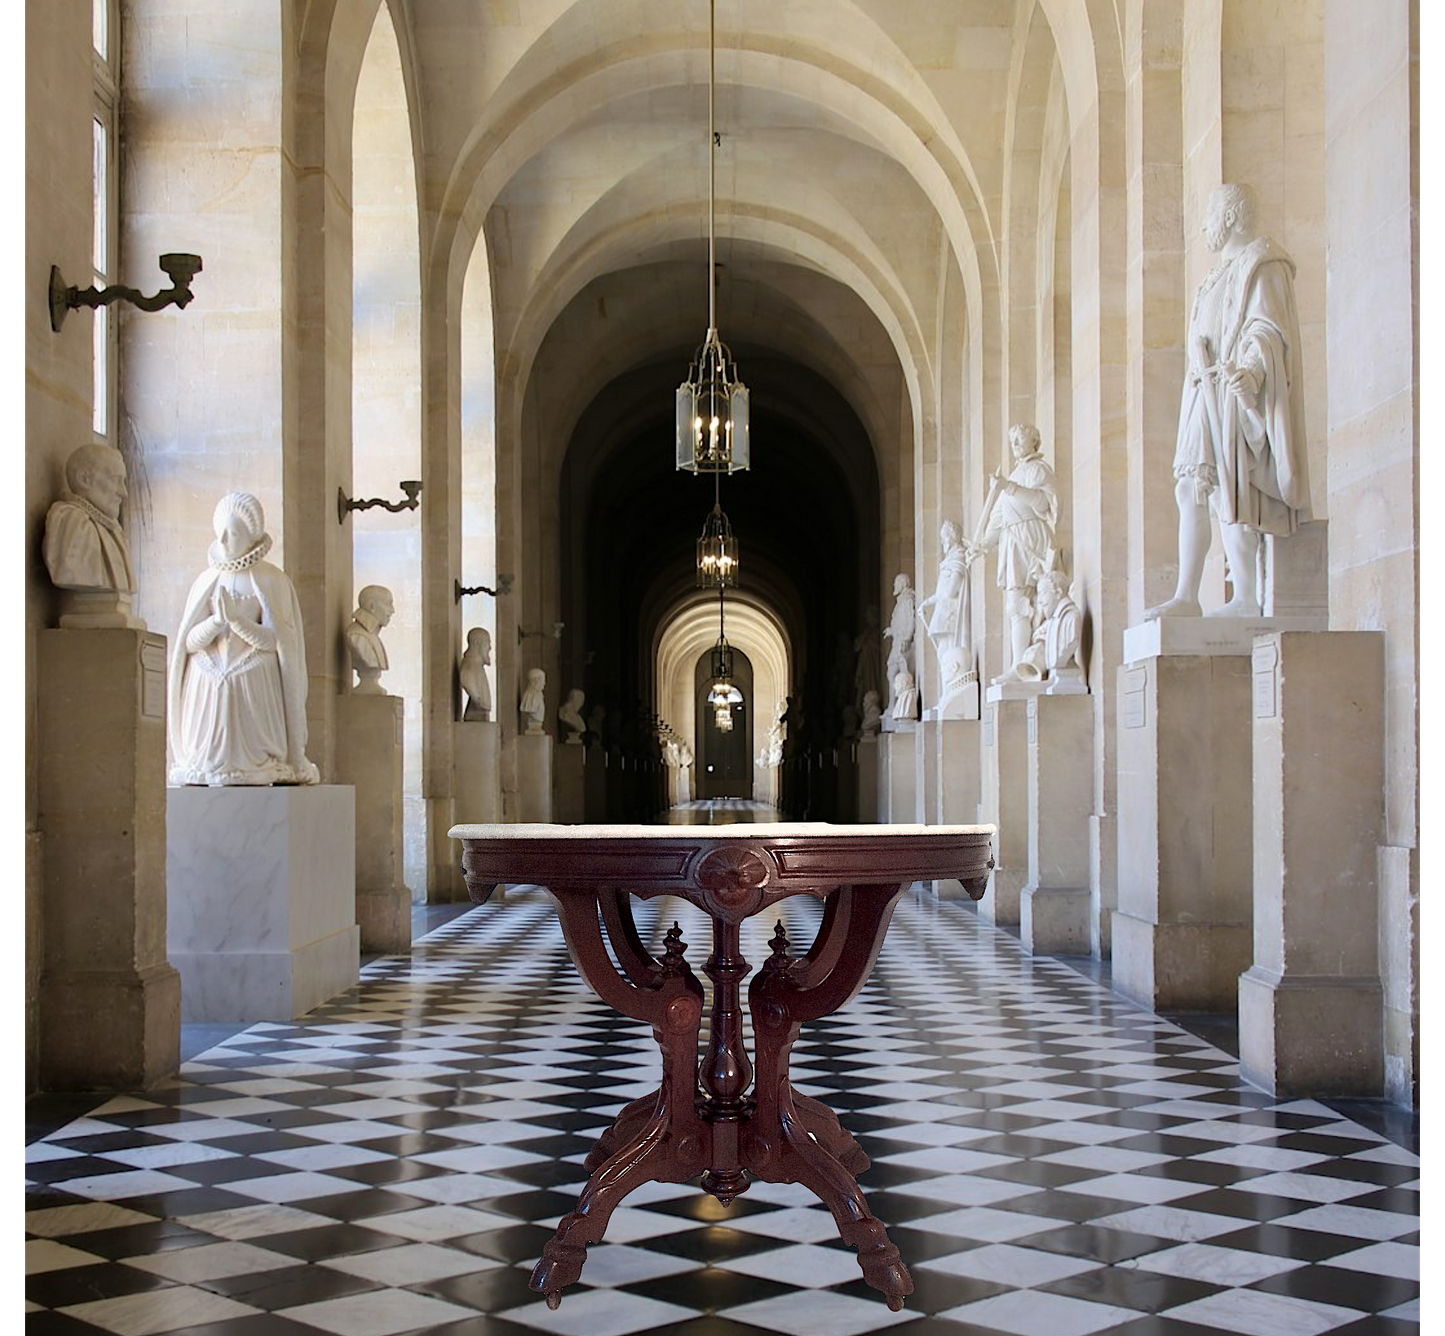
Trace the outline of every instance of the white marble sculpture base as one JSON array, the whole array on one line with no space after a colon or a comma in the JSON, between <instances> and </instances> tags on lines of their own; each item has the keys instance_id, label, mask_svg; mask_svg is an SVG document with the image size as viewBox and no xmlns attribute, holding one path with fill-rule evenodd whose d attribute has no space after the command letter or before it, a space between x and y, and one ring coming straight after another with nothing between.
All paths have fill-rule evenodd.
<instances>
[{"instance_id":1,"label":"white marble sculpture base","mask_svg":"<svg viewBox=\"0 0 1445 1336\"><path fill-rule=\"evenodd\" d=\"M336 755L337 782L354 786L356 797L356 913L363 952L391 954L411 950L411 895L403 880L403 807L404 701L399 697L355 691L338 699Z\"/></svg>"},{"instance_id":2,"label":"white marble sculpture base","mask_svg":"<svg viewBox=\"0 0 1445 1336\"><path fill-rule=\"evenodd\" d=\"M495 721L470 721L453 723L453 753L456 782L454 805L457 823L494 823L501 820L499 755L500 751L500 725Z\"/></svg>"},{"instance_id":3,"label":"white marble sculpture base","mask_svg":"<svg viewBox=\"0 0 1445 1336\"><path fill-rule=\"evenodd\" d=\"M1163 655L1191 655L1196 656L1249 654L1256 635L1284 631L1323 631L1326 623L1317 615L1286 617L1172 617L1147 620L1126 628L1124 634L1123 662L1134 662Z\"/></svg>"},{"instance_id":4,"label":"white marble sculpture base","mask_svg":"<svg viewBox=\"0 0 1445 1336\"><path fill-rule=\"evenodd\" d=\"M932 726L937 732L938 802L929 822L946 825L971 824L981 822L981 743L982 721L977 719L943 719ZM938 899L956 899L973 903L958 879L935 879L931 886Z\"/></svg>"},{"instance_id":5,"label":"white marble sculpture base","mask_svg":"<svg viewBox=\"0 0 1445 1336\"><path fill-rule=\"evenodd\" d=\"M552 759L553 767L553 786L554 820L560 823L575 824L585 821L585 785L586 749L579 745L564 743L555 748Z\"/></svg>"},{"instance_id":6,"label":"white marble sculpture base","mask_svg":"<svg viewBox=\"0 0 1445 1336\"><path fill-rule=\"evenodd\" d=\"M1116 671L1118 905L1112 917L1113 985L1119 992L1153 1011L1233 1011L1238 977L1252 960L1252 749L1250 657L1237 655L1162 655L1122 665Z\"/></svg>"},{"instance_id":7,"label":"white marble sculpture base","mask_svg":"<svg viewBox=\"0 0 1445 1336\"><path fill-rule=\"evenodd\" d=\"M166 639L140 629L41 629L34 639L35 745L32 752L38 801L39 848L27 850L27 898L34 893L39 914L26 920L36 950L37 1070L44 1090L143 1090L175 1074L179 1063L181 980L166 959L166 816L165 761Z\"/></svg>"},{"instance_id":8,"label":"white marble sculpture base","mask_svg":"<svg viewBox=\"0 0 1445 1336\"><path fill-rule=\"evenodd\" d=\"M999 926L1012 926L1020 923L1022 890L1028 881L1028 848L1029 816L1027 698L1000 687L990 687L982 724L982 820L997 826L994 848L995 865L978 911L985 919Z\"/></svg>"},{"instance_id":9,"label":"white marble sculpture base","mask_svg":"<svg viewBox=\"0 0 1445 1336\"><path fill-rule=\"evenodd\" d=\"M1030 826L1028 840L1029 881L1020 898L1020 936L1027 950L1036 954L1087 954L1091 938L1089 920L1090 899L1089 822L1093 807L1093 768L1079 760L1093 755L1093 701L1088 696L1038 697L1026 702Z\"/></svg>"},{"instance_id":10,"label":"white marble sculpture base","mask_svg":"<svg viewBox=\"0 0 1445 1336\"><path fill-rule=\"evenodd\" d=\"M1383 1001L1378 982L1378 883L1384 823L1384 637L1375 631L1261 636L1252 658L1254 805L1254 960L1239 984L1240 1069L1246 1080L1277 1095L1378 1095L1383 1087Z\"/></svg>"},{"instance_id":11,"label":"white marble sculpture base","mask_svg":"<svg viewBox=\"0 0 1445 1336\"><path fill-rule=\"evenodd\" d=\"M290 1021L358 982L359 936L355 908L355 797L350 785L261 787L177 787L167 790L168 941L170 958L182 978L182 1019L187 1022L242 1023Z\"/></svg>"},{"instance_id":12,"label":"white marble sculpture base","mask_svg":"<svg viewBox=\"0 0 1445 1336\"><path fill-rule=\"evenodd\" d=\"M859 738L857 745L857 759L856 778L857 790L856 803L857 819L862 822L878 819L880 735L868 734Z\"/></svg>"},{"instance_id":13,"label":"white marble sculpture base","mask_svg":"<svg viewBox=\"0 0 1445 1336\"><path fill-rule=\"evenodd\" d=\"M941 699L937 705L923 711L923 720L928 721L977 721L981 718L980 699L980 682L975 678L961 684Z\"/></svg>"},{"instance_id":14,"label":"white marble sculpture base","mask_svg":"<svg viewBox=\"0 0 1445 1336\"><path fill-rule=\"evenodd\" d=\"M134 593L105 590L77 590L63 589L59 591L61 612L58 620L60 629L130 629L144 632L148 628L134 611Z\"/></svg>"},{"instance_id":15,"label":"white marble sculpture base","mask_svg":"<svg viewBox=\"0 0 1445 1336\"><path fill-rule=\"evenodd\" d=\"M518 822L552 822L552 764L553 742L551 737L543 733L534 734L524 733L517 737Z\"/></svg>"},{"instance_id":16,"label":"white marble sculpture base","mask_svg":"<svg viewBox=\"0 0 1445 1336\"><path fill-rule=\"evenodd\" d=\"M880 760L878 789L879 805L878 819L882 822L910 824L919 822L916 781L915 754L918 738L918 724L908 721L895 721L895 730L880 737Z\"/></svg>"}]
</instances>

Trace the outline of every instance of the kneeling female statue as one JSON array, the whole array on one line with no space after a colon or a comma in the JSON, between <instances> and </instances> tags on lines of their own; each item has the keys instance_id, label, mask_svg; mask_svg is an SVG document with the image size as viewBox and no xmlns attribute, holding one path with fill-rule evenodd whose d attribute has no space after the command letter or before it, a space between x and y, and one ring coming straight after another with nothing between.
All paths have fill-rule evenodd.
<instances>
[{"instance_id":1,"label":"kneeling female statue","mask_svg":"<svg viewBox=\"0 0 1445 1336\"><path fill-rule=\"evenodd\" d=\"M216 540L208 550L209 567L193 583L171 654L168 715L173 761L169 782L178 785L238 785L313 784L319 782L318 768L306 757L308 683L299 603L291 581L281 569L263 559L272 546L260 502L248 492L232 492L221 499L212 517Z\"/></svg>"}]
</instances>

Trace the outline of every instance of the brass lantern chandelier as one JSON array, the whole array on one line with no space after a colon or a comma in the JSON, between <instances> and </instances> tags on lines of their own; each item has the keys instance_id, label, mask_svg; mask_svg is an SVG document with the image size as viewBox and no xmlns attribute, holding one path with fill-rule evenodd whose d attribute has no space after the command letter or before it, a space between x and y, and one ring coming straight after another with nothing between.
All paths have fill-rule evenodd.
<instances>
[{"instance_id":1,"label":"brass lantern chandelier","mask_svg":"<svg viewBox=\"0 0 1445 1336\"><path fill-rule=\"evenodd\" d=\"M729 521L719 502L715 502L696 545L696 583L698 588L717 588L732 587L737 585L738 546Z\"/></svg>"},{"instance_id":2,"label":"brass lantern chandelier","mask_svg":"<svg viewBox=\"0 0 1445 1336\"><path fill-rule=\"evenodd\" d=\"M715 171L718 137L715 130L715 0L709 0L709 75L708 98L709 191L708 206L708 326L704 340L694 357L687 378L677 389L675 399L675 422L676 468L696 473L728 474L750 468L749 393L739 377L731 354L718 335L716 308Z\"/></svg>"}]
</instances>

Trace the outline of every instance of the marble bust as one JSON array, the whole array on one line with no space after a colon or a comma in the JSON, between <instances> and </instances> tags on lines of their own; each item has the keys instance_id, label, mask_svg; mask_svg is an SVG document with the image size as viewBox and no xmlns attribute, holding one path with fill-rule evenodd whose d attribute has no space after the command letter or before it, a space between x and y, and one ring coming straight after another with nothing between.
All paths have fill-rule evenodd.
<instances>
[{"instance_id":1,"label":"marble bust","mask_svg":"<svg viewBox=\"0 0 1445 1336\"><path fill-rule=\"evenodd\" d=\"M909 721L916 720L918 716L918 694L913 674L905 668L900 670L893 679L893 704L891 708L891 718L896 721Z\"/></svg>"},{"instance_id":2,"label":"marble bust","mask_svg":"<svg viewBox=\"0 0 1445 1336\"><path fill-rule=\"evenodd\" d=\"M535 668L528 671L525 688L521 697L519 708L525 722L525 733L531 735L544 735L546 678L544 669Z\"/></svg>"},{"instance_id":3,"label":"marble bust","mask_svg":"<svg viewBox=\"0 0 1445 1336\"><path fill-rule=\"evenodd\" d=\"M136 584L128 543L118 516L126 497L127 469L122 455L111 446L89 442L72 451L65 464L66 488L48 510L41 553L53 584L64 592L60 627L127 626L144 629L131 610Z\"/></svg>"},{"instance_id":4,"label":"marble bust","mask_svg":"<svg viewBox=\"0 0 1445 1336\"><path fill-rule=\"evenodd\" d=\"M468 632L466 648L461 659L459 674L460 684L468 697L463 714L463 721L489 721L491 717L492 701L491 685L486 670L490 663L491 645L490 633L484 628L477 627Z\"/></svg>"},{"instance_id":5,"label":"marble bust","mask_svg":"<svg viewBox=\"0 0 1445 1336\"><path fill-rule=\"evenodd\" d=\"M886 666L887 678L891 688L900 672L907 669L912 674L914 645L916 629L916 594L906 573L898 573L893 584L895 602L888 627L883 630L883 637L891 641ZM886 714L892 718L896 697L890 695Z\"/></svg>"},{"instance_id":6,"label":"marble bust","mask_svg":"<svg viewBox=\"0 0 1445 1336\"><path fill-rule=\"evenodd\" d=\"M936 590L918 605L918 614L921 618L932 609L925 626L938 658L941 681L939 708L947 713L951 698L977 678L972 666L971 615L967 575L969 560L958 526L952 520L945 520L940 530L941 556Z\"/></svg>"},{"instance_id":7,"label":"marble bust","mask_svg":"<svg viewBox=\"0 0 1445 1336\"><path fill-rule=\"evenodd\" d=\"M394 601L391 592L383 586L368 585L358 593L358 604L346 633L352 666L359 680L353 690L354 694L386 694L379 682L379 676L388 666L387 654L379 633L388 624L394 614Z\"/></svg>"},{"instance_id":8,"label":"marble bust","mask_svg":"<svg viewBox=\"0 0 1445 1336\"><path fill-rule=\"evenodd\" d=\"M1211 194L1202 228L1207 247L1221 258L1199 285L1189 316L1185 350L1186 366L1173 467L1179 522L1177 587L1172 598L1147 612L1146 617L1200 616L1199 590L1212 539L1210 509L1216 514L1233 587L1232 598L1212 615L1259 616L1260 600L1256 571L1261 533L1288 536L1310 517L1300 332L1294 289L1295 264L1276 242L1257 233L1257 200L1250 186L1224 183Z\"/></svg>"},{"instance_id":9,"label":"marble bust","mask_svg":"<svg viewBox=\"0 0 1445 1336\"><path fill-rule=\"evenodd\" d=\"M879 733L881 726L881 713L879 692L875 690L870 690L864 694L863 703L863 711L861 723L861 736L873 736Z\"/></svg>"},{"instance_id":10,"label":"marble bust","mask_svg":"<svg viewBox=\"0 0 1445 1336\"><path fill-rule=\"evenodd\" d=\"M212 517L216 541L209 547L207 569L192 583L170 655L168 728L172 754L172 785L262 785L319 783L318 768L306 757L308 682L299 602L288 575L264 559L272 544L259 500L247 492L231 492L220 500Z\"/></svg>"},{"instance_id":11,"label":"marble bust","mask_svg":"<svg viewBox=\"0 0 1445 1336\"><path fill-rule=\"evenodd\" d=\"M999 469L994 475L981 523L981 538L968 546L967 560L970 565L989 548L997 548L996 586L1004 592L1004 614L1008 632L1009 664L1017 663L1029 646L1033 628L1031 590L1052 549L1059 515L1059 503L1053 470L1041 453L1041 435L1035 425L1017 422L1009 428L1008 438L1014 464L1006 478Z\"/></svg>"},{"instance_id":12,"label":"marble bust","mask_svg":"<svg viewBox=\"0 0 1445 1336\"><path fill-rule=\"evenodd\" d=\"M563 743L569 745L580 745L586 728L586 723L581 713L585 700L585 693L580 689L572 687L558 713L558 720L563 732Z\"/></svg>"},{"instance_id":13,"label":"marble bust","mask_svg":"<svg viewBox=\"0 0 1445 1336\"><path fill-rule=\"evenodd\" d=\"M1084 690L1083 674L1079 659L1083 618L1081 609L1070 593L1068 578L1062 569L1052 566L1039 576L1037 584L1035 628L1028 648L1019 660L994 680L995 684L1018 683L1047 683L1062 686L1069 684Z\"/></svg>"}]
</instances>

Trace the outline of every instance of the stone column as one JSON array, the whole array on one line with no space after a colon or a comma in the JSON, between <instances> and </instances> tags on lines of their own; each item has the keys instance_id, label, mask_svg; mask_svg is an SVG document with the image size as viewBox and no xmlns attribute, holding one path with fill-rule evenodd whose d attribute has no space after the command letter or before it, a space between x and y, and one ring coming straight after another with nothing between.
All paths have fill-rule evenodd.
<instances>
[{"instance_id":1,"label":"stone column","mask_svg":"<svg viewBox=\"0 0 1445 1336\"><path fill-rule=\"evenodd\" d=\"M553 819L559 822L573 824L583 822L585 813L585 773L586 749L578 742L557 744L553 753Z\"/></svg>"},{"instance_id":2,"label":"stone column","mask_svg":"<svg viewBox=\"0 0 1445 1336\"><path fill-rule=\"evenodd\" d=\"M165 729L166 638L136 629L40 630L37 641L39 827L43 835L44 959L40 980L40 1085L48 1090L140 1090L176 1073L179 1063L180 977L167 961Z\"/></svg>"},{"instance_id":3,"label":"stone column","mask_svg":"<svg viewBox=\"0 0 1445 1336\"><path fill-rule=\"evenodd\" d=\"M1020 897L1028 879L1028 839L1030 823L1028 768L1027 700L1037 692L1019 685L989 686L982 730L982 820L997 827L994 848L995 865L978 912L996 925L1017 925L1020 920Z\"/></svg>"},{"instance_id":4,"label":"stone column","mask_svg":"<svg viewBox=\"0 0 1445 1336\"><path fill-rule=\"evenodd\" d=\"M518 805L518 819L522 822L550 822L553 818L552 795L552 762L553 740L549 735L524 733L517 738Z\"/></svg>"},{"instance_id":5,"label":"stone column","mask_svg":"<svg viewBox=\"0 0 1445 1336\"><path fill-rule=\"evenodd\" d=\"M918 723L911 721L896 721L893 731L880 735L882 766L880 782L880 819L886 822L911 824L920 821L916 787L915 754L918 741Z\"/></svg>"},{"instance_id":6,"label":"stone column","mask_svg":"<svg viewBox=\"0 0 1445 1336\"><path fill-rule=\"evenodd\" d=\"M1240 1069L1246 1079L1275 1095L1380 1095L1383 1087L1383 1001L1378 969L1378 864L1384 817L1384 637L1375 631L1261 635L1252 656L1254 803L1254 962L1239 980Z\"/></svg>"},{"instance_id":7,"label":"stone column","mask_svg":"<svg viewBox=\"0 0 1445 1336\"><path fill-rule=\"evenodd\" d=\"M1033 954L1084 954L1090 949L1089 821L1093 804L1093 768L1081 761L1093 755L1093 700L1086 694L1037 697L1027 702L1029 832L1028 837L1029 883L1020 895L1020 933L1025 946Z\"/></svg>"},{"instance_id":8,"label":"stone column","mask_svg":"<svg viewBox=\"0 0 1445 1336\"><path fill-rule=\"evenodd\" d=\"M412 936L412 896L403 879L403 809L404 701L398 696L349 693L337 703L336 771L339 782L355 787L356 869L356 913L362 952L393 953L410 951Z\"/></svg>"},{"instance_id":9,"label":"stone column","mask_svg":"<svg viewBox=\"0 0 1445 1336\"><path fill-rule=\"evenodd\" d=\"M980 735L983 723L976 719L945 719L936 723L941 751L939 769L939 796L936 819L938 824L974 824L980 820L981 780ZM939 899L960 899L973 904L958 879L936 879L932 885Z\"/></svg>"}]
</instances>

